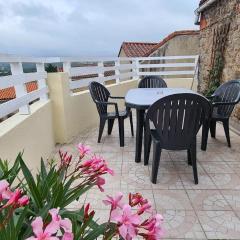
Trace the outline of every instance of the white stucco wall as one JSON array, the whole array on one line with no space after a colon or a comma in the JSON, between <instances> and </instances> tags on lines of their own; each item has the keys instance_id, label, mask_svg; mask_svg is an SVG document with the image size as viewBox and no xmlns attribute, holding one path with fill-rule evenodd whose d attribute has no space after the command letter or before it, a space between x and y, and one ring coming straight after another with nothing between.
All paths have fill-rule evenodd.
<instances>
[{"instance_id":1,"label":"white stucco wall","mask_svg":"<svg viewBox=\"0 0 240 240\"><path fill-rule=\"evenodd\" d=\"M23 115L17 114L6 120L0 124L0 158L12 162L14 161L18 153L24 151L23 157L27 165L35 171L40 165L41 156L44 160L49 157L54 148L55 144L54 136L53 132L52 111L51 103L49 100L45 102L37 102L31 105L31 115Z\"/></svg>"}]
</instances>

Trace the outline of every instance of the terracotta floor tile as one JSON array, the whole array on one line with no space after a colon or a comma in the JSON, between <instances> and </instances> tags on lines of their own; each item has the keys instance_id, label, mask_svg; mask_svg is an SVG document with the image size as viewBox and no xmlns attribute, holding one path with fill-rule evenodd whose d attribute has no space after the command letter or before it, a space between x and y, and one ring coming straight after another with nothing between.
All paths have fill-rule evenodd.
<instances>
[{"instance_id":1,"label":"terracotta floor tile","mask_svg":"<svg viewBox=\"0 0 240 240\"><path fill-rule=\"evenodd\" d=\"M220 174L209 174L213 181L216 185L218 189L225 189L240 190L240 178L237 174L227 173L224 173Z\"/></svg>"},{"instance_id":2,"label":"terracotta floor tile","mask_svg":"<svg viewBox=\"0 0 240 240\"><path fill-rule=\"evenodd\" d=\"M239 240L240 236L240 219L236 216L234 212L230 211L198 211L197 213L201 224L205 233L206 233L208 239L237 239Z\"/></svg>"},{"instance_id":3,"label":"terracotta floor tile","mask_svg":"<svg viewBox=\"0 0 240 240\"><path fill-rule=\"evenodd\" d=\"M203 231L199 222L196 215L195 215L194 211L174 210L165 210L163 214L164 222L163 227L166 233L166 238L182 239L180 238L187 239L206 239L205 234Z\"/></svg>"},{"instance_id":4,"label":"terracotta floor tile","mask_svg":"<svg viewBox=\"0 0 240 240\"><path fill-rule=\"evenodd\" d=\"M233 169L229 167L227 163L223 162L202 162L201 165L207 173L234 173Z\"/></svg>"},{"instance_id":5,"label":"terracotta floor tile","mask_svg":"<svg viewBox=\"0 0 240 240\"><path fill-rule=\"evenodd\" d=\"M212 179L206 174L198 174L199 182L197 185L194 183L194 179L193 174L180 174L180 177L183 183L184 188L188 190L195 189L200 189L198 190L205 189L207 190L212 189L217 189L217 188Z\"/></svg>"},{"instance_id":6,"label":"terracotta floor tile","mask_svg":"<svg viewBox=\"0 0 240 240\"><path fill-rule=\"evenodd\" d=\"M221 190L222 195L223 195L226 200L230 205L234 211L240 211L240 191L238 190Z\"/></svg>"},{"instance_id":7,"label":"terracotta floor tile","mask_svg":"<svg viewBox=\"0 0 240 240\"><path fill-rule=\"evenodd\" d=\"M163 210L170 210L168 209L175 210L193 210L192 206L188 197L188 196L184 190L155 190L154 192L154 196L157 210L160 212Z\"/></svg>"},{"instance_id":8,"label":"terracotta floor tile","mask_svg":"<svg viewBox=\"0 0 240 240\"><path fill-rule=\"evenodd\" d=\"M187 190L187 193L193 206L195 210L231 210L231 208L230 206L223 196L219 190Z\"/></svg>"},{"instance_id":9,"label":"terracotta floor tile","mask_svg":"<svg viewBox=\"0 0 240 240\"><path fill-rule=\"evenodd\" d=\"M165 173L160 173L162 174L158 174L157 184L152 184L152 188L157 190L158 189L174 189L179 190L184 189L182 182L178 174L177 173L173 174Z\"/></svg>"}]
</instances>

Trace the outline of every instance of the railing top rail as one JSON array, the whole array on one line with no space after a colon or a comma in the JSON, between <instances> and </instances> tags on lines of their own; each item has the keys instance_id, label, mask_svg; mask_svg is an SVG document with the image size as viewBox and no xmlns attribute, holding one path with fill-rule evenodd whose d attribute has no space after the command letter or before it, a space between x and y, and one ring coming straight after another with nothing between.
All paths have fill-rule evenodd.
<instances>
[{"instance_id":1,"label":"railing top rail","mask_svg":"<svg viewBox=\"0 0 240 240\"><path fill-rule=\"evenodd\" d=\"M13 63L17 62L28 63L50 63L71 62L103 62L124 61L132 61L136 60L140 61L151 60L171 60L190 59L194 59L198 58L198 55L180 56L175 56L155 57L139 57L135 58L123 57L34 57L10 56L6 55L8 56L0 56L0 63Z\"/></svg>"},{"instance_id":2,"label":"railing top rail","mask_svg":"<svg viewBox=\"0 0 240 240\"><path fill-rule=\"evenodd\" d=\"M196 59L200 56L196 55L191 55L187 56L169 56L153 57L138 57L134 59L141 61L152 60L183 60Z\"/></svg>"},{"instance_id":3,"label":"railing top rail","mask_svg":"<svg viewBox=\"0 0 240 240\"><path fill-rule=\"evenodd\" d=\"M134 60L134 58L122 57L60 57L59 60L59 62L99 62L103 61L104 62L109 62L107 61L112 62L121 60L124 61L129 61Z\"/></svg>"},{"instance_id":4,"label":"railing top rail","mask_svg":"<svg viewBox=\"0 0 240 240\"><path fill-rule=\"evenodd\" d=\"M61 58L55 57L49 57L51 58L45 57L30 57L14 56L0 56L0 63L19 63L17 62L26 63L44 63L59 62L59 59Z\"/></svg>"},{"instance_id":5,"label":"railing top rail","mask_svg":"<svg viewBox=\"0 0 240 240\"><path fill-rule=\"evenodd\" d=\"M104 62L111 61L123 61L146 60L170 60L189 59L194 59L198 58L198 55L190 55L186 56L172 56L154 57L138 57L134 58L124 57L90 57L86 58L82 57L60 57L59 60L61 62L82 62L84 61L89 62L93 62L106 61Z\"/></svg>"}]
</instances>

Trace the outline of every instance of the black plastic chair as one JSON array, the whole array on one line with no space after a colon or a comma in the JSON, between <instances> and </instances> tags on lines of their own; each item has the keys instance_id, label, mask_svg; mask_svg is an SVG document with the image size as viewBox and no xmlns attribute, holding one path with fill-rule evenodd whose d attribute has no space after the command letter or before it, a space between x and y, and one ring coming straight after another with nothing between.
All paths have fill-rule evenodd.
<instances>
[{"instance_id":1,"label":"black plastic chair","mask_svg":"<svg viewBox=\"0 0 240 240\"><path fill-rule=\"evenodd\" d=\"M223 125L227 141L229 147L231 147L230 135L229 128L229 119L233 111L236 104L239 103L240 99L240 80L233 80L228 82L221 85L209 99L210 99L212 106L212 113L211 118L209 123L204 124L203 130L202 149L202 150L206 150L207 146L207 142L209 129L210 128L211 137L215 138L216 136L216 122L219 121L223 123Z\"/></svg>"},{"instance_id":2,"label":"black plastic chair","mask_svg":"<svg viewBox=\"0 0 240 240\"><path fill-rule=\"evenodd\" d=\"M100 119L99 132L98 139L98 143L100 143L105 124L108 119L108 135L110 135L112 131L115 119L118 119L119 129L120 146L123 147L124 145L124 119L128 117L130 118L131 132L133 137L134 133L133 126L132 113L130 109L126 108L126 110L124 111L119 111L117 102L110 102L107 100L112 99L126 99L123 97L114 97L110 95L110 93L106 87L105 87L101 84L97 82L91 82L89 85L90 95L91 93L92 98L96 105L99 115ZM110 106L111 105L115 107L115 112L108 112L108 106Z\"/></svg>"},{"instance_id":3,"label":"black plastic chair","mask_svg":"<svg viewBox=\"0 0 240 240\"><path fill-rule=\"evenodd\" d=\"M153 157L151 181L155 184L157 182L157 178L160 159L162 149L171 150L187 150L188 154L188 165L192 164L195 184L198 184L198 178L196 156L196 136L203 122L210 118L211 110L211 105L207 99L197 94L184 93L186 94L175 94L164 97L153 104L149 109L146 116L146 123L147 133L145 145L145 151L144 164L148 165L151 143L153 140ZM152 123L150 129L150 121Z\"/></svg>"},{"instance_id":4,"label":"black plastic chair","mask_svg":"<svg viewBox=\"0 0 240 240\"><path fill-rule=\"evenodd\" d=\"M167 84L166 83L161 77L157 76L148 76L144 77L140 82L139 81L138 88L167 88Z\"/></svg>"}]
</instances>

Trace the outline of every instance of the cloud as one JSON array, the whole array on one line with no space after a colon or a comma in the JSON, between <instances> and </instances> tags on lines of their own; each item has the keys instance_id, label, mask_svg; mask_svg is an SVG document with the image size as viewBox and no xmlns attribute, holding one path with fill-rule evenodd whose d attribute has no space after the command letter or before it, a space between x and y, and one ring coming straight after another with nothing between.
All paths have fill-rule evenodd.
<instances>
[{"instance_id":1,"label":"cloud","mask_svg":"<svg viewBox=\"0 0 240 240\"><path fill-rule=\"evenodd\" d=\"M151 41L158 42L168 34L176 30L191 29L196 28L193 23L194 21L194 11L198 4L199 0L147 0L57 0L12 0L7 3L3 0L0 0L0 52L11 53L21 55L52 56L116 56L120 46L123 41Z\"/></svg>"}]
</instances>

